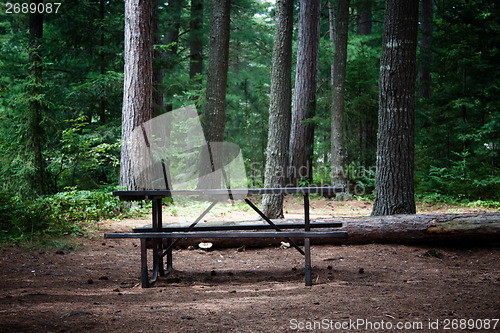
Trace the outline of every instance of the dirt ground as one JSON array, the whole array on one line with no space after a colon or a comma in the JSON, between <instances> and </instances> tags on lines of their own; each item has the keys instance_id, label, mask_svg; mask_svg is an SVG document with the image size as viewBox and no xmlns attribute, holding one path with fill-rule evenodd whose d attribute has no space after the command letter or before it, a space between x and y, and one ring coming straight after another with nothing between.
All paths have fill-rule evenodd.
<instances>
[{"instance_id":1,"label":"dirt ground","mask_svg":"<svg viewBox=\"0 0 500 333\"><path fill-rule=\"evenodd\" d=\"M174 270L169 276L160 277L154 288L144 289L140 287L140 257L138 243L136 239L104 240L101 234L111 231L129 231L131 227L147 224L148 216L140 219L102 222L91 237L70 239L71 243L58 249L29 249L25 247L7 246L0 247L0 332L285 332L308 331L363 332L500 332L500 244L484 244L472 247L414 246L375 244L348 246L312 246L313 287L304 287L304 259L294 248L267 247L239 251L235 248L217 249L208 252L200 249L178 249L174 254ZM372 204L362 201L337 202L325 200L312 200L312 217L368 215ZM206 220L248 219L255 218L255 214L243 209L228 211L214 211ZM418 213L483 211L476 208L461 208L419 204ZM299 216L301 207L296 198L288 198L285 206L286 217ZM189 212L165 210L164 220L176 221Z\"/></svg>"}]
</instances>

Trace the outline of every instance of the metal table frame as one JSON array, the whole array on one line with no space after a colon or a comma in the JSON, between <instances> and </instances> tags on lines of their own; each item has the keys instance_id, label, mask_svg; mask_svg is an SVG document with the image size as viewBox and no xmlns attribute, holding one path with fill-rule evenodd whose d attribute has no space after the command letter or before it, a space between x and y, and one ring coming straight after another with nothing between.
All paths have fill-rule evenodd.
<instances>
[{"instance_id":1,"label":"metal table frame","mask_svg":"<svg viewBox=\"0 0 500 333\"><path fill-rule=\"evenodd\" d=\"M309 194L332 195L345 190L341 187L296 187L292 188L269 188L218 190L150 190L128 191L114 191L113 195L118 196L120 200L131 201L152 200L152 223L151 228L136 228L133 233L105 233L104 238L140 238L141 244L141 284L143 288L149 287L161 276L165 275L164 257L166 257L166 268L167 272L172 269L172 250L181 238L209 238L252 237L284 238L299 252L305 256L305 286L312 286L310 239L318 237L324 238L331 237L346 237L347 233L343 231L327 231L319 232L311 231L311 227L327 227L332 228L341 227L343 223L315 223L311 224L309 214ZM241 226L225 226L195 227L218 202L227 198L228 194L231 199L233 195L287 194L302 194L304 198L304 224L286 224L278 225L274 223L257 207L246 196L245 201L269 225ZM163 227L162 214L162 199L175 195L198 195L210 197L212 202L188 228L181 228ZM148 275L146 239L152 239L153 271L151 280ZM220 231L229 230L233 231L242 230L258 230L261 229L274 229L274 232L245 231L241 232L220 233ZM291 238L304 238L304 251L299 247ZM304 231L287 232L282 229L297 229L302 227ZM163 239L167 240L166 247L163 249Z\"/></svg>"}]
</instances>

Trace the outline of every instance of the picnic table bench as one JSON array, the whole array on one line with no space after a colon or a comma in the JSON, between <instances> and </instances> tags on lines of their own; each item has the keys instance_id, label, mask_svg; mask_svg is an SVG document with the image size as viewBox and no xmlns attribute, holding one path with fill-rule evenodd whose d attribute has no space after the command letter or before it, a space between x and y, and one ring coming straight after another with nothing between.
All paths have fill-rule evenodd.
<instances>
[{"instance_id":1,"label":"picnic table bench","mask_svg":"<svg viewBox=\"0 0 500 333\"><path fill-rule=\"evenodd\" d=\"M305 286L312 286L310 238L347 237L347 231L310 231L314 228L339 228L343 224L339 222L321 222L311 223L309 215L309 194L331 195L343 191L343 187L294 187L292 188L264 188L219 190L221 189L197 190L149 190L127 191L114 191L114 195L125 201L133 201L152 200L152 223L150 227L134 228L131 233L105 233L103 237L108 239L119 238L139 238L141 243L141 284L143 288L150 287L158 278L172 269L172 251L181 239L188 238L284 238L305 257ZM273 223L259 208L253 204L247 196L262 194L302 194L304 199L304 223ZM244 201L268 224L240 225L196 226L206 214L220 201L227 199L229 193L229 197L245 195ZM211 203L189 227L164 227L162 219L162 199L170 196L196 196L210 198ZM148 269L147 248L146 243L148 239L152 240L152 278L149 279ZM304 250L295 243L292 239L304 239ZM164 262L165 256L167 266L165 271ZM164 238L167 242L164 248ZM264 231L272 229L274 231Z\"/></svg>"}]
</instances>

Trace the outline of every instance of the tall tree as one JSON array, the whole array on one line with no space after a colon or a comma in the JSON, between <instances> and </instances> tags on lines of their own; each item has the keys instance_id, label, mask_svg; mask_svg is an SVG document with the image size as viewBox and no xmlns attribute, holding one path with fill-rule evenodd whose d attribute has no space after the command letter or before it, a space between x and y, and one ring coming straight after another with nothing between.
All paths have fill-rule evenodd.
<instances>
[{"instance_id":1,"label":"tall tree","mask_svg":"<svg viewBox=\"0 0 500 333\"><path fill-rule=\"evenodd\" d=\"M42 111L42 105L40 101L40 97L41 93L40 88L42 84L42 59L41 54L43 31L43 13L34 12L36 13L30 13L29 18L30 46L29 45L30 67L31 83L29 87L30 102L29 107L29 116L30 140L29 144L33 154L34 170L31 181L33 190L37 193L42 194L46 194L45 163L43 155L43 142ZM29 1L37 6L44 3L42 0Z\"/></svg>"},{"instance_id":2,"label":"tall tree","mask_svg":"<svg viewBox=\"0 0 500 333\"><path fill-rule=\"evenodd\" d=\"M293 101L292 120L290 138L290 151L289 174L291 184L297 185L301 179L312 180L312 158L314 138L314 125L310 122L315 112L316 100L317 69L318 63L320 11L321 0L302 0L300 4L296 73Z\"/></svg>"},{"instance_id":3,"label":"tall tree","mask_svg":"<svg viewBox=\"0 0 500 333\"><path fill-rule=\"evenodd\" d=\"M377 142L377 166L375 184L375 198L372 215L412 214L416 213L414 194L414 123L416 64L417 27L418 19L418 0L386 0L383 43L381 62L379 102L379 124Z\"/></svg>"},{"instance_id":4,"label":"tall tree","mask_svg":"<svg viewBox=\"0 0 500 333\"><path fill-rule=\"evenodd\" d=\"M106 71L105 52L104 53L105 43L105 33L104 29L105 21L104 23L105 17L105 0L99 0L99 17L100 37L99 44L100 48L99 53L99 71L101 76L105 75ZM99 102L99 111L100 121L103 126L106 122L106 99L104 89L102 89L101 96Z\"/></svg>"},{"instance_id":5,"label":"tall tree","mask_svg":"<svg viewBox=\"0 0 500 333\"><path fill-rule=\"evenodd\" d=\"M152 117L160 115L164 112L165 107L164 100L164 91L163 82L164 72L163 68L162 63L164 59L162 51L157 47L153 46L153 85L152 100L153 104ZM153 16L152 29L153 39L153 44L159 46L162 42L162 33L160 30L159 17L160 11L158 5L158 0L152 0Z\"/></svg>"},{"instance_id":6,"label":"tall tree","mask_svg":"<svg viewBox=\"0 0 500 333\"><path fill-rule=\"evenodd\" d=\"M214 171L222 165L221 155L216 153L212 156L211 143L218 142L223 142L226 120L226 101L227 79L229 56L230 18L230 0L210 0L210 23L207 78L206 89L206 102L205 107L204 130L206 141L208 145L208 149L202 151L201 160L210 163L202 163L200 169L200 175L204 175ZM208 179L200 177L199 188L220 188L222 179L216 179L215 177Z\"/></svg>"},{"instance_id":7,"label":"tall tree","mask_svg":"<svg viewBox=\"0 0 500 333\"><path fill-rule=\"evenodd\" d=\"M120 185L125 187L129 190L137 190L142 182L140 181L141 163L145 163L139 157L143 152L137 151L137 144L132 141L132 132L144 122L151 119L152 113L152 79L153 75L152 66L153 62L152 5L151 1L126 0L125 5L124 75L124 86L122 116L122 142L120 168Z\"/></svg>"},{"instance_id":8,"label":"tall tree","mask_svg":"<svg viewBox=\"0 0 500 333\"><path fill-rule=\"evenodd\" d=\"M202 37L203 19L203 0L191 0L190 23L190 39L189 43L190 47L190 70L189 72L191 81L196 78L201 85L202 82L201 75L203 68L203 41Z\"/></svg>"},{"instance_id":9,"label":"tall tree","mask_svg":"<svg viewBox=\"0 0 500 333\"><path fill-rule=\"evenodd\" d=\"M275 31L271 75L270 101L269 116L269 125L266 164L264 187L269 188L283 187L285 183L288 155L288 148L290 132L291 106L292 97L291 92L292 39L293 29L293 0L277 0L276 5ZM263 195L262 211L270 218L283 218L283 194L276 195Z\"/></svg>"},{"instance_id":10,"label":"tall tree","mask_svg":"<svg viewBox=\"0 0 500 333\"><path fill-rule=\"evenodd\" d=\"M168 47L164 55L165 67L166 72L171 72L178 62L179 37L181 14L184 3L184 0L176 0L174 1L169 1L167 8L168 16L170 21L167 26L165 37L165 44ZM172 100L171 102L173 92L167 90L166 112L173 110Z\"/></svg>"},{"instance_id":11,"label":"tall tree","mask_svg":"<svg viewBox=\"0 0 500 333\"><path fill-rule=\"evenodd\" d=\"M420 42L421 64L419 70L419 80L420 88L419 95L424 98L430 98L432 94L431 86L432 82L431 74L432 56L431 46L433 31L433 0L421 0L421 35Z\"/></svg>"},{"instance_id":12,"label":"tall tree","mask_svg":"<svg viewBox=\"0 0 500 333\"><path fill-rule=\"evenodd\" d=\"M332 185L345 187L346 191L342 194L338 194L338 198L344 199L348 197L348 192L345 169L345 156L346 152L344 142L344 130L345 82L346 76L347 54L348 28L349 16L349 0L339 0L338 5L335 34L337 38L334 38L333 24L334 18L333 6L331 1L329 1L330 23L330 37L335 47L334 61L331 67L332 99L331 136L331 177Z\"/></svg>"},{"instance_id":13,"label":"tall tree","mask_svg":"<svg viewBox=\"0 0 500 333\"><path fill-rule=\"evenodd\" d=\"M227 78L229 51L230 23L230 0L210 0L210 24L207 77L206 92L205 119L205 134L207 142L222 142L224 137L225 121Z\"/></svg>"},{"instance_id":14,"label":"tall tree","mask_svg":"<svg viewBox=\"0 0 500 333\"><path fill-rule=\"evenodd\" d=\"M357 16L358 35L370 35L372 32L372 0L361 0L357 2L358 18Z\"/></svg>"}]
</instances>

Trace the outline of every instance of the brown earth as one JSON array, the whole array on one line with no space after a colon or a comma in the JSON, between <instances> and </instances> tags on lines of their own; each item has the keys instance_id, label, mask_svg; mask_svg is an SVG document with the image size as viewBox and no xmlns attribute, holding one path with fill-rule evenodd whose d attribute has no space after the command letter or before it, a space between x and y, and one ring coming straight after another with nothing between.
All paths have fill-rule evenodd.
<instances>
[{"instance_id":1,"label":"brown earth","mask_svg":"<svg viewBox=\"0 0 500 333\"><path fill-rule=\"evenodd\" d=\"M484 244L472 247L435 247L377 244L346 246L313 246L312 253L314 286L304 287L303 258L294 248L283 249L278 246L238 251L234 248L218 249L208 252L198 249L178 249L174 254L174 273L160 278L153 288L145 289L140 288L140 258L137 240L103 240L102 233L110 231L129 231L131 227L147 224L148 216L140 219L101 222L90 237L62 240L58 248L35 249L31 247L3 246L0 250L0 332L293 332L297 331L374 332L491 332L500 331L500 244ZM372 203L363 201L339 202L316 199L312 201L312 217L369 215ZM206 220L245 220L255 218L255 214L238 206L238 209L222 207L207 216ZM441 205L419 205L418 213L452 213L486 211L479 208L460 208ZM164 210L164 221L179 221L183 215L191 217L196 214L190 209ZM299 199L290 196L286 203L286 217L299 217L302 208Z\"/></svg>"}]
</instances>

